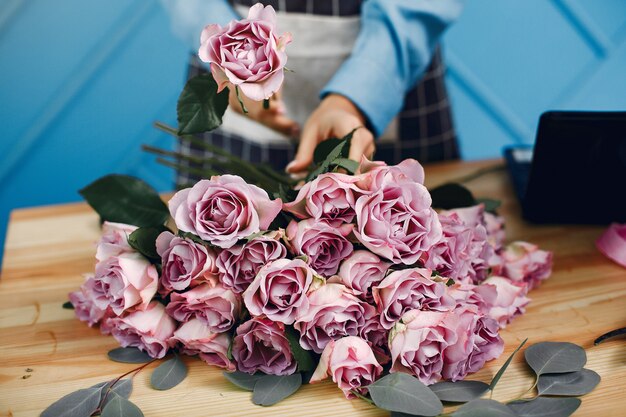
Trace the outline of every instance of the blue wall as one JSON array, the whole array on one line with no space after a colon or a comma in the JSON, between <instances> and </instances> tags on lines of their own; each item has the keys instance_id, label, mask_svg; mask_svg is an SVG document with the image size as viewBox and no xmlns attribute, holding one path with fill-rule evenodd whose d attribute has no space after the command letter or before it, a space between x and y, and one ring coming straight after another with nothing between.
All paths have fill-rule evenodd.
<instances>
[{"instance_id":1,"label":"blue wall","mask_svg":"<svg viewBox=\"0 0 626 417\"><path fill-rule=\"evenodd\" d=\"M170 34L168 20L157 1L3 0L0 4L0 235L4 236L6 219L12 208L80 200L76 190L102 175L113 172L126 173L143 178L160 190L171 189L172 171L154 163L153 157L140 151L141 142L171 148L171 139L150 127L154 119L174 123L176 98L183 84L187 48ZM532 142L538 114L549 108L574 109L626 109L626 0L469 0L462 18L445 36L448 77L464 158L473 159L498 156L503 144Z\"/></svg>"}]
</instances>

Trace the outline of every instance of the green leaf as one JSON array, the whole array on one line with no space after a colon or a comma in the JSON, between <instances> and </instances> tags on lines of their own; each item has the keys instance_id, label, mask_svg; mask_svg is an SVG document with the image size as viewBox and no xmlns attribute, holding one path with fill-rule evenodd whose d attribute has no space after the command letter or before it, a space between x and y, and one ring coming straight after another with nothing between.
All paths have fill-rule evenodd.
<instances>
[{"instance_id":1,"label":"green leaf","mask_svg":"<svg viewBox=\"0 0 626 417\"><path fill-rule=\"evenodd\" d=\"M114 380L106 382L101 388L101 397L100 401L103 407L117 395L125 398L129 398L132 392L133 384L132 379L128 378L127 379L123 379L116 382ZM108 391L110 386L115 382L115 385ZM99 384L91 388L97 387Z\"/></svg>"},{"instance_id":2,"label":"green leaf","mask_svg":"<svg viewBox=\"0 0 626 417\"><path fill-rule=\"evenodd\" d=\"M151 376L151 383L152 387L158 390L167 390L174 387L183 381L186 377L188 372L187 367L179 356L175 355L173 358L168 360L157 367L153 372Z\"/></svg>"},{"instance_id":3,"label":"green leaf","mask_svg":"<svg viewBox=\"0 0 626 417\"><path fill-rule=\"evenodd\" d=\"M153 227L141 227L131 233L128 238L129 245L147 258L152 259L161 260L156 250L156 239L163 231L168 230L166 227L157 228Z\"/></svg>"},{"instance_id":4,"label":"green leaf","mask_svg":"<svg viewBox=\"0 0 626 417\"><path fill-rule=\"evenodd\" d=\"M224 377L235 385L239 387L248 391L253 391L256 383L259 379L265 376L264 374L257 374L253 375L238 371L233 372L223 372Z\"/></svg>"},{"instance_id":5,"label":"green leaf","mask_svg":"<svg viewBox=\"0 0 626 417\"><path fill-rule=\"evenodd\" d=\"M454 402L469 402L482 396L485 392L489 390L489 385L480 381L472 381L467 380L455 382L443 381L429 386L429 387L437 396L441 401Z\"/></svg>"},{"instance_id":6,"label":"green leaf","mask_svg":"<svg viewBox=\"0 0 626 417\"><path fill-rule=\"evenodd\" d=\"M328 138L317 145L314 151L313 160L314 164L318 165L322 163L336 147L342 143L342 139L336 138Z\"/></svg>"},{"instance_id":7,"label":"green leaf","mask_svg":"<svg viewBox=\"0 0 626 417\"><path fill-rule=\"evenodd\" d=\"M558 374L544 374L539 377L537 387L539 395L576 396L584 395L592 391L599 383L601 379L597 373L591 370L582 368L582 370L570 373Z\"/></svg>"},{"instance_id":8,"label":"green leaf","mask_svg":"<svg viewBox=\"0 0 626 417\"><path fill-rule=\"evenodd\" d=\"M476 198L476 203L482 203L486 212L494 213L495 214L497 209L501 206L501 202L502 201L493 199L485 198L478 198L477 200Z\"/></svg>"},{"instance_id":9,"label":"green leaf","mask_svg":"<svg viewBox=\"0 0 626 417\"><path fill-rule=\"evenodd\" d=\"M521 401L510 403L509 406L515 413L519 417L567 417L573 414L579 407L581 403L581 400L577 398L550 398L540 397L530 401Z\"/></svg>"},{"instance_id":10,"label":"green leaf","mask_svg":"<svg viewBox=\"0 0 626 417\"><path fill-rule=\"evenodd\" d=\"M117 362L126 363L134 363L134 364L150 362L152 359L147 353L143 352L136 348L132 347L120 347L112 350L108 352L108 356L110 360Z\"/></svg>"},{"instance_id":11,"label":"green leaf","mask_svg":"<svg viewBox=\"0 0 626 417\"><path fill-rule=\"evenodd\" d=\"M110 174L95 181L79 191L88 203L100 216L103 220L134 225L141 227L151 227L162 226L169 218L169 211L155 190L144 182L136 178L124 175Z\"/></svg>"},{"instance_id":12,"label":"green leaf","mask_svg":"<svg viewBox=\"0 0 626 417\"><path fill-rule=\"evenodd\" d=\"M335 139L333 138L327 139L319 144L318 147L325 142L332 141L331 144L335 146L327 153L326 158L319 163L317 168L310 173L306 178L306 182L310 182L323 173L330 172L333 162L339 159L346 158L348 157L352 136L357 129L355 129L341 139ZM320 150L320 155L323 153Z\"/></svg>"},{"instance_id":13,"label":"green leaf","mask_svg":"<svg viewBox=\"0 0 626 417\"><path fill-rule=\"evenodd\" d=\"M40 415L40 417L88 417L95 412L99 405L101 388L89 388L87 389L82 389L71 393L63 397L44 410Z\"/></svg>"},{"instance_id":14,"label":"green leaf","mask_svg":"<svg viewBox=\"0 0 626 417\"><path fill-rule=\"evenodd\" d=\"M302 348L299 342L300 336L299 332L291 326L286 326L285 334L289 342L292 353L298 365L297 372L305 372L313 370L316 366L316 364L312 356L311 351L306 350Z\"/></svg>"},{"instance_id":15,"label":"green leaf","mask_svg":"<svg viewBox=\"0 0 626 417\"><path fill-rule=\"evenodd\" d=\"M390 411L425 416L436 416L442 412L443 406L438 397L427 387L415 377L402 373L397 372L386 375L367 387L371 397L377 407Z\"/></svg>"},{"instance_id":16,"label":"green leaf","mask_svg":"<svg viewBox=\"0 0 626 417\"><path fill-rule=\"evenodd\" d=\"M359 166L359 163L355 161L345 158L340 158L333 161L332 165L338 168L343 168L349 174L354 174L357 170Z\"/></svg>"},{"instance_id":17,"label":"green leaf","mask_svg":"<svg viewBox=\"0 0 626 417\"><path fill-rule=\"evenodd\" d=\"M110 401L107 404L102 410L101 417L143 417L143 414L139 408L134 404L128 400L114 393L114 398Z\"/></svg>"},{"instance_id":18,"label":"green leaf","mask_svg":"<svg viewBox=\"0 0 626 417\"><path fill-rule=\"evenodd\" d=\"M178 126L178 135L184 135L201 133L213 130L222 125L222 118L228 105L229 92L227 87L221 92L217 94L217 84L210 73L197 76L188 80L178 100L177 106Z\"/></svg>"},{"instance_id":19,"label":"green leaf","mask_svg":"<svg viewBox=\"0 0 626 417\"><path fill-rule=\"evenodd\" d=\"M74 308L73 304L69 301L68 301L64 303L63 302L62 308L65 309L71 309L73 310Z\"/></svg>"},{"instance_id":20,"label":"green leaf","mask_svg":"<svg viewBox=\"0 0 626 417\"><path fill-rule=\"evenodd\" d=\"M514 356L524 345L527 341L529 339L525 339L513 352L498 371L492 380L489 386L489 389L493 391L497 383L500 379L508 367L512 360Z\"/></svg>"},{"instance_id":21,"label":"green leaf","mask_svg":"<svg viewBox=\"0 0 626 417\"><path fill-rule=\"evenodd\" d=\"M454 417L516 417L516 414L506 405L493 400L485 399L478 399L467 403L462 406L451 415Z\"/></svg>"},{"instance_id":22,"label":"green leaf","mask_svg":"<svg viewBox=\"0 0 626 417\"><path fill-rule=\"evenodd\" d=\"M459 208L472 206L476 204L476 201L470 191L463 186L457 183L448 183L450 184L445 184L430 190L432 201L432 207L436 208L447 209Z\"/></svg>"},{"instance_id":23,"label":"green leaf","mask_svg":"<svg viewBox=\"0 0 626 417\"><path fill-rule=\"evenodd\" d=\"M537 376L549 373L561 373L572 372L581 370L586 363L586 354L583 348L572 343L566 342L542 342L529 347L525 352L525 358L530 367L533 369Z\"/></svg>"},{"instance_id":24,"label":"green leaf","mask_svg":"<svg viewBox=\"0 0 626 417\"><path fill-rule=\"evenodd\" d=\"M255 405L268 406L275 404L296 392L302 384L302 378L300 373L295 373L295 374L283 376L271 375L265 375L257 381L254 387L252 400Z\"/></svg>"}]
</instances>

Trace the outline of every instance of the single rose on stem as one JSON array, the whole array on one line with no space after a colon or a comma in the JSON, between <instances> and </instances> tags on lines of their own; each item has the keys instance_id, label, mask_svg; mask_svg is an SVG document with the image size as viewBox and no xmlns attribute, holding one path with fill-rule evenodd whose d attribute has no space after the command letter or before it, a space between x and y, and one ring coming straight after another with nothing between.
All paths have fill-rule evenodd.
<instances>
[{"instance_id":1,"label":"single rose on stem","mask_svg":"<svg viewBox=\"0 0 626 417\"><path fill-rule=\"evenodd\" d=\"M499 253L503 263L500 274L514 281L525 283L531 289L538 287L542 281L546 279L551 275L552 269L552 253L547 251L540 250L537 245L526 242L517 241L507 245L504 250Z\"/></svg>"},{"instance_id":2,"label":"single rose on stem","mask_svg":"<svg viewBox=\"0 0 626 417\"><path fill-rule=\"evenodd\" d=\"M169 202L169 210L179 230L192 233L220 248L230 248L238 241L262 230L267 230L282 208L282 203L280 199L270 200L267 192L256 186L247 183L240 177L232 175L213 176L210 180L201 180L191 188L184 189L176 193Z\"/></svg>"},{"instance_id":3,"label":"single rose on stem","mask_svg":"<svg viewBox=\"0 0 626 417\"><path fill-rule=\"evenodd\" d=\"M231 371L236 371L235 363L228 358L228 349L231 343L231 339L228 333L216 333L211 331L209 327L199 319L193 319L182 324L174 333L171 339L171 343L180 343L180 352L192 356L197 354L200 358L208 364L213 365Z\"/></svg>"},{"instance_id":4,"label":"single rose on stem","mask_svg":"<svg viewBox=\"0 0 626 417\"><path fill-rule=\"evenodd\" d=\"M285 50L286 45L291 42L291 35L287 33L278 36L276 25L276 13L271 6L264 6L259 3L250 8L247 18L237 21L232 21L225 27L215 24L206 26L201 35L201 45L197 54L201 60L211 64L211 71L220 91L230 83L240 89L243 94L253 100L258 101L268 99L281 88L284 77L284 68L287 61Z\"/></svg>"},{"instance_id":5,"label":"single rose on stem","mask_svg":"<svg viewBox=\"0 0 626 417\"><path fill-rule=\"evenodd\" d=\"M102 225L102 234L97 244L96 255L96 259L99 261L103 261L112 257L117 256L123 253L136 252L128 243L128 237L138 228L135 226L121 223L117 223L105 221Z\"/></svg>"},{"instance_id":6,"label":"single rose on stem","mask_svg":"<svg viewBox=\"0 0 626 417\"><path fill-rule=\"evenodd\" d=\"M232 347L232 353L239 371L251 374L261 372L271 375L291 375L296 371L297 363L291 351L289 342L285 335L285 328L283 324L261 316L253 318L243 323L237 328Z\"/></svg>"},{"instance_id":7,"label":"single rose on stem","mask_svg":"<svg viewBox=\"0 0 626 417\"><path fill-rule=\"evenodd\" d=\"M360 337L349 336L337 340L333 340L328 343L323 351L318 365L310 381L314 383L326 379L329 375L348 399L356 397L353 390L364 394L367 386L374 382L380 375L383 369L376 359L370 346Z\"/></svg>"},{"instance_id":8,"label":"single rose on stem","mask_svg":"<svg viewBox=\"0 0 626 417\"><path fill-rule=\"evenodd\" d=\"M152 301L145 310L137 310L124 316L111 319L108 324L111 329L111 333L122 347L136 347L145 352L152 358L161 358L165 356L170 346L170 340L176 328L176 321L166 314L164 306L157 301Z\"/></svg>"}]
</instances>

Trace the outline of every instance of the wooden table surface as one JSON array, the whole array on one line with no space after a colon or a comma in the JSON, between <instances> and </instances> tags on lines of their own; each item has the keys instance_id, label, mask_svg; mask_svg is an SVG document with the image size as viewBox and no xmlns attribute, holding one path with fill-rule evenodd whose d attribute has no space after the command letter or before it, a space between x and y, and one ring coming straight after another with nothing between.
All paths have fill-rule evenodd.
<instances>
[{"instance_id":1,"label":"wooden table surface","mask_svg":"<svg viewBox=\"0 0 626 417\"><path fill-rule=\"evenodd\" d=\"M136 366L108 361L106 353L117 345L114 339L88 327L74 318L73 312L62 308L69 292L74 290L83 282L82 274L93 270L95 249L94 244L99 235L98 216L84 204L71 204L13 211L10 219L0 286L0 416L36 416L50 404L67 393L113 378ZM585 396L576 416L626 416L626 394L622 388L626 375L626 340L613 340L593 347L593 340L602 333L626 325L626 270L604 258L595 248L594 241L602 233L603 227L563 226L532 226L522 221L505 172L497 170L466 183L476 196L503 199L501 213L505 215L508 240L528 240L554 252L554 274L544 285L530 293L532 301L525 315L515 320L502 334L505 341L505 353L469 379L489 381L506 358L523 339L529 338L529 344L544 341L568 341L584 346L588 356L587 367L601 374L602 382L592 393ZM307 386L280 404L266 408L255 406L250 401L251 394L238 389L223 379L221 371L189 357L190 374L182 384L168 391L160 392L149 388L150 367L135 378L131 399L142 409L146 417L167 416L237 416L259 415L338 416L384 416L389 415L359 400L346 401L338 388L329 382ZM530 386L532 377L523 361L523 355L518 355L495 390L494 398L501 400L516 398ZM495 161L430 165L426 171L427 186L431 187L501 162Z\"/></svg>"}]
</instances>

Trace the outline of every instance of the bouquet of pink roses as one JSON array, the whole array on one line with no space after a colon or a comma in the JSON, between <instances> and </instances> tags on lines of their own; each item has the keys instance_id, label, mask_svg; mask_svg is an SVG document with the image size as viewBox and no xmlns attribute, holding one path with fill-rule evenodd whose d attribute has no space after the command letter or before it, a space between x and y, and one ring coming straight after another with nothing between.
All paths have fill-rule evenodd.
<instances>
[{"instance_id":1,"label":"bouquet of pink roses","mask_svg":"<svg viewBox=\"0 0 626 417\"><path fill-rule=\"evenodd\" d=\"M460 208L437 196L451 187L430 191L424 185L424 170L416 160L406 160L395 166L365 159L358 163L347 159L350 137L322 141L315 153L315 163L305 181L298 184L280 174L242 161L212 146L214 175L176 193L165 206L156 192L140 180L118 175L105 176L80 192L103 219L102 237L97 245L95 272L88 275L80 289L69 296L78 318L112 336L124 347L134 347L154 358L162 358L170 352L197 356L208 364L223 368L231 381L252 391L263 378L285 378L290 395L301 384L331 378L349 398L373 395L372 384L387 374L408 374L425 384L461 380L501 354L504 346L498 332L528 305L527 293L551 274L551 254L523 241L505 245L503 220L461 189ZM160 127L182 136L216 128L228 103L221 91L229 82L252 99L265 100L281 85L289 35L277 36L272 8L255 5L247 18L222 28L213 24L203 31L200 57L211 63L212 75L189 81L179 101L179 130ZM197 105L200 94L205 100Z\"/></svg>"}]
</instances>

